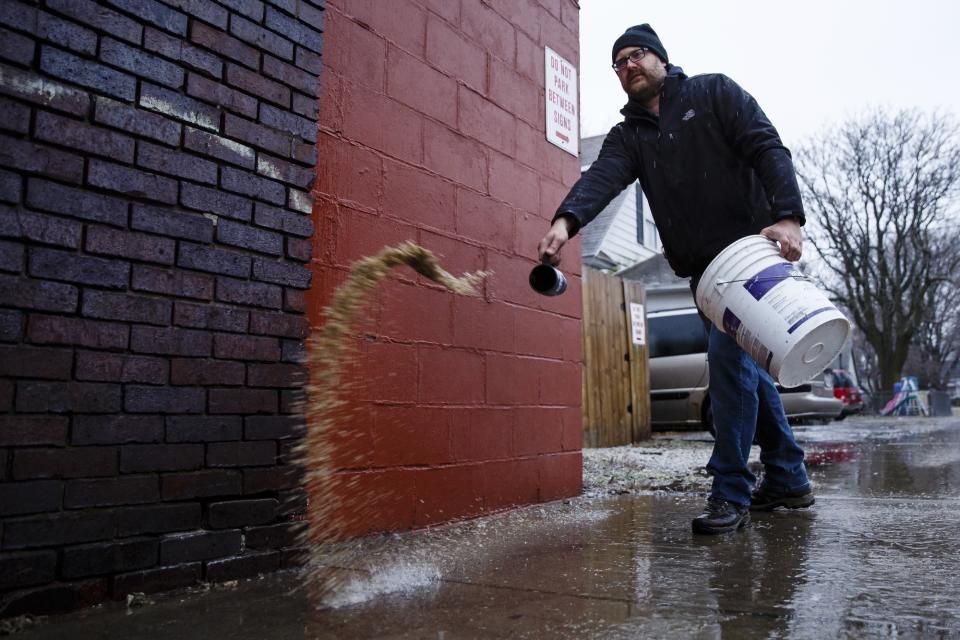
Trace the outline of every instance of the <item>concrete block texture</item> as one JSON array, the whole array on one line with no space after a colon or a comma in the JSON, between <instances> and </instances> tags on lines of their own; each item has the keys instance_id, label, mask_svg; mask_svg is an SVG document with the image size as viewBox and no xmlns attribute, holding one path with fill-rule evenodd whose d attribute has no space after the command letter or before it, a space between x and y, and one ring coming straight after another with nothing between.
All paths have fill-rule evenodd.
<instances>
[{"instance_id":1,"label":"concrete block texture","mask_svg":"<svg viewBox=\"0 0 960 640\"><path fill-rule=\"evenodd\" d=\"M553 301L532 292L526 280L536 261L536 249L562 196L579 175L579 159L548 143L544 134L544 47L548 47L578 65L578 3L572 0L509 2L505 0L396 0L388 12L365 0L331 0L326 6L315 194L311 286L305 299L309 318L320 323L337 287L356 260L408 239L432 250L451 274L482 270L492 271L477 298L458 297L402 266L378 286L354 328L354 351L343 375L343 399L351 409L336 417L338 435L330 439L333 461L351 471L338 479L358 498L339 512L348 535L429 526L527 504L573 496L580 492L580 269L569 263L569 292ZM309 497L312 503L338 499L335 481L326 493ZM277 81L296 88L291 79L272 73Z\"/></svg>"},{"instance_id":2,"label":"concrete block texture","mask_svg":"<svg viewBox=\"0 0 960 640\"><path fill-rule=\"evenodd\" d=\"M0 17L0 377L0 616L68 610L135 591L153 591L188 585L203 579L226 580L284 567L297 541L282 534L290 519L280 505L300 483L286 457L303 426L289 399L307 378L299 359L307 333L304 294L311 282L312 196L326 9L322 3L209 0L7 0ZM259 527L259 551L244 551L239 527Z\"/></svg>"}]
</instances>

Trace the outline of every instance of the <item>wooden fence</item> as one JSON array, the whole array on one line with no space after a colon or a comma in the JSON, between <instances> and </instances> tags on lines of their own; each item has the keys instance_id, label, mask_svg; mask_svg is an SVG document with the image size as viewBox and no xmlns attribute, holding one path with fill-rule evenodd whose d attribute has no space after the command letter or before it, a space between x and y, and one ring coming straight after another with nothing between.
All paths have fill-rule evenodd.
<instances>
[{"instance_id":1,"label":"wooden fence","mask_svg":"<svg viewBox=\"0 0 960 640\"><path fill-rule=\"evenodd\" d=\"M583 394L583 447L606 447L628 444L649 438L651 433L648 361L645 330L645 292L642 284L606 275L599 271L585 267L583 274L583 333L584 355Z\"/></svg>"}]
</instances>

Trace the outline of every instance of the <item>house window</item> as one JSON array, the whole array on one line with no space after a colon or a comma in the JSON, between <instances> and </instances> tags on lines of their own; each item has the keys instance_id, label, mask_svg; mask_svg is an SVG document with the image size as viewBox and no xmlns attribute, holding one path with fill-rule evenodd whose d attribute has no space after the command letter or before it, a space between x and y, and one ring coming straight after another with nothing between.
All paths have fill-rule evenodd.
<instances>
[{"instance_id":1,"label":"house window","mask_svg":"<svg viewBox=\"0 0 960 640\"><path fill-rule=\"evenodd\" d=\"M642 190L638 181L633 184L636 209L636 218L637 222L636 226L637 232L637 243L642 246L645 246L644 240L645 236L644 214L643 197Z\"/></svg>"},{"instance_id":2,"label":"house window","mask_svg":"<svg viewBox=\"0 0 960 640\"><path fill-rule=\"evenodd\" d=\"M637 236L637 243L654 251L658 251L662 246L660 240L652 215L647 204L641 188L639 182L634 182L636 204Z\"/></svg>"}]
</instances>

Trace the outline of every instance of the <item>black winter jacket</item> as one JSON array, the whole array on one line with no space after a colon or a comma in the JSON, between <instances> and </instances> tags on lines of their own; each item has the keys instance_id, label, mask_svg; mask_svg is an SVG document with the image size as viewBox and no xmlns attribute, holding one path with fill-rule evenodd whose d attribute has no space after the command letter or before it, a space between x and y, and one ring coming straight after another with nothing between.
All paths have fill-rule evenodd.
<instances>
[{"instance_id":1,"label":"black winter jacket","mask_svg":"<svg viewBox=\"0 0 960 640\"><path fill-rule=\"evenodd\" d=\"M558 208L555 218L568 214L577 221L573 233L589 222L621 191L638 178L648 200L665 250L677 275L699 277L713 258L732 241L757 232L779 219L793 216L804 222L801 198L790 153L783 145L778 134L753 97L725 75L712 74L687 77L678 66L669 65L660 100L660 118L632 101L621 110L626 119L612 128L604 141L597 159L581 177Z\"/></svg>"}]
</instances>

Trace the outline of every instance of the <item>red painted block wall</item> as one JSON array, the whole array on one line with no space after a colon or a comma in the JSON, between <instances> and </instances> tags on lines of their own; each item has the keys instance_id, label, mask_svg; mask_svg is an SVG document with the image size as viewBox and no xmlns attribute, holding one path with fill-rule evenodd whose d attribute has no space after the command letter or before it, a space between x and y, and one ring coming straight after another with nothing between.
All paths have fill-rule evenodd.
<instances>
[{"instance_id":1,"label":"red painted block wall","mask_svg":"<svg viewBox=\"0 0 960 640\"><path fill-rule=\"evenodd\" d=\"M306 304L313 325L323 322L323 309L353 262L386 246L410 239L435 252L449 272L492 270L479 298L458 297L409 270L398 270L376 292L355 330L357 348L344 380L359 385L347 394L353 414L336 425L351 451L340 462L355 485L342 505L365 514L351 533L410 529L578 494L581 489L581 289L578 241L564 251L569 291L556 299L539 296L528 288L527 277L556 206L579 175L579 159L546 142L544 128L544 46L578 65L578 3L574 0L395 0L385 3L362 0L339 0L328 3L315 195L314 282ZM355 504L371 495L381 495L375 504Z\"/></svg>"}]
</instances>

